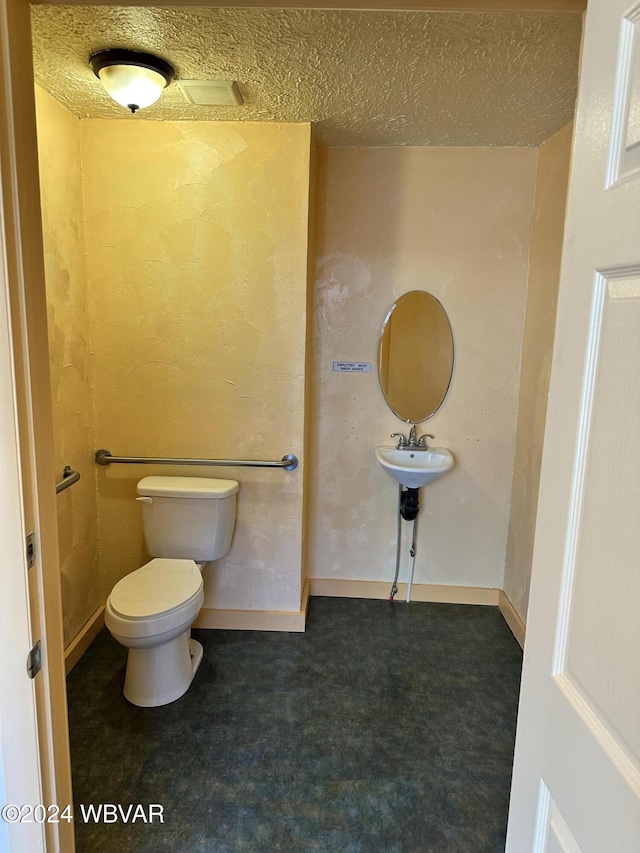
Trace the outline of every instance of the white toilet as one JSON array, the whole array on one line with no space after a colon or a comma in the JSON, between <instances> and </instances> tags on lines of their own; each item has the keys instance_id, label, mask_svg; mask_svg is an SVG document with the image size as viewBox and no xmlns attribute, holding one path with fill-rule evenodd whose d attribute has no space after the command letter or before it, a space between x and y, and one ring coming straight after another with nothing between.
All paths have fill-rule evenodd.
<instances>
[{"instance_id":1,"label":"white toilet","mask_svg":"<svg viewBox=\"0 0 640 853\"><path fill-rule=\"evenodd\" d=\"M144 707L160 706L176 700L187 691L202 659L202 645L190 637L190 629L200 610L204 597L201 572L205 563L223 557L229 550L234 529L237 482L232 480L185 477L168 477L157 476L143 478L137 485L138 501L142 504L145 539L152 560L119 581L113 589L106 603L105 624L115 639L129 649L124 689L124 695L133 704Z\"/></svg>"}]
</instances>

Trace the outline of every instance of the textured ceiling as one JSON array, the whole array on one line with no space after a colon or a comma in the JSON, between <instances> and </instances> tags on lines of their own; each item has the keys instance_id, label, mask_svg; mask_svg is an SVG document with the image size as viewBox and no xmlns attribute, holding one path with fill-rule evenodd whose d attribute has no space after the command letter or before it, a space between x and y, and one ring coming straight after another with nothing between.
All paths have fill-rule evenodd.
<instances>
[{"instance_id":1,"label":"textured ceiling","mask_svg":"<svg viewBox=\"0 0 640 853\"><path fill-rule=\"evenodd\" d=\"M157 104L137 114L146 119L187 120L312 121L322 145L538 145L572 118L576 91L581 27L580 14L403 12L218 8L169 8L33 6L32 13L36 81L77 116L137 120L110 100L86 63L91 52L110 47L124 47L156 53L172 62L180 79L237 79L246 103L240 107L205 107L190 105L175 85L170 86Z\"/></svg>"}]
</instances>

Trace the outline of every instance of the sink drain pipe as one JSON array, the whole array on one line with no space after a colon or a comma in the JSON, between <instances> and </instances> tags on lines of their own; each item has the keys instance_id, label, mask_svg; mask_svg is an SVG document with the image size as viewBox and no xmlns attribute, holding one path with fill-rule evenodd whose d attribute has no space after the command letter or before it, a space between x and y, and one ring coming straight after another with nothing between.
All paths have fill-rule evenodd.
<instances>
[{"instance_id":1,"label":"sink drain pipe","mask_svg":"<svg viewBox=\"0 0 640 853\"><path fill-rule=\"evenodd\" d=\"M411 600L411 595L414 573L416 546L417 513L413 520L412 537L412 543L410 551L410 567L407 591L406 601L408 604Z\"/></svg>"},{"instance_id":2,"label":"sink drain pipe","mask_svg":"<svg viewBox=\"0 0 640 853\"><path fill-rule=\"evenodd\" d=\"M413 521L412 532L412 542L410 552L411 557L407 590L406 602L410 603L414 572L416 547L417 519L419 511L419 489L408 488L404 489L400 484L399 489L397 535L397 544L395 573L389 599L392 603L398 590L397 585L399 572L401 545L401 523L402 519Z\"/></svg>"},{"instance_id":3,"label":"sink drain pipe","mask_svg":"<svg viewBox=\"0 0 640 853\"><path fill-rule=\"evenodd\" d=\"M398 491L398 506L397 529L397 534L396 539L397 543L395 573L388 601L393 602L398 590L397 585L400 561L401 541L402 500L402 486L399 484Z\"/></svg>"}]
</instances>

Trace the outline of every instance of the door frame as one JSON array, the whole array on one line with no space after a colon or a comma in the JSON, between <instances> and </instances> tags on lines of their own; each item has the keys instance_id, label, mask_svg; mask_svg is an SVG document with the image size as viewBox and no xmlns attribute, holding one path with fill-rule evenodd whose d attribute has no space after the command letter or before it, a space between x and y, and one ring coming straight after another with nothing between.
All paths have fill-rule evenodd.
<instances>
[{"instance_id":1,"label":"door frame","mask_svg":"<svg viewBox=\"0 0 640 853\"><path fill-rule=\"evenodd\" d=\"M0 0L0 147L3 251L1 280L6 281L9 326L0 330L0 347L9 342L12 354L11 377L3 373L1 389L3 404L13 417L18 469L12 472L10 456L3 457L11 448L12 437L5 424L2 435L3 475L14 488L3 507L5 517L10 515L14 521L10 538L15 550L5 566L6 581L19 590L27 583L31 642L41 639L43 670L29 683L35 697L40 777L40 801L44 806L72 804L71 776L65 674L60 571L55 484L55 472L45 284L37 146L29 0ZM46 850L74 853L73 823L45 823ZM35 564L27 573L24 538L26 531L35 533ZM20 774L12 759L2 766L6 795ZM19 825L8 849L21 851ZM24 666L30 646L13 650ZM28 742L30 721L26 720L21 733ZM6 604L14 606L17 619L18 603L10 600ZM18 681L9 695L19 692ZM23 675L15 678L28 678L25 666Z\"/></svg>"},{"instance_id":2,"label":"door frame","mask_svg":"<svg viewBox=\"0 0 640 853\"><path fill-rule=\"evenodd\" d=\"M7 268L4 235L4 211L0 195L0 400L0 459L2 463L2 475L0 479L0 506L10 508L0 514L0 540L3 544L2 596L0 600L0 696L11 696L11 702L0 703L0 804L36 803L42 801L35 685L26 676L25 662L27 651L32 645L27 571L24 556L25 529L22 504L16 389L14 379ZM35 851L44 850L44 832L37 825L24 828L0 820L0 849Z\"/></svg>"}]
</instances>

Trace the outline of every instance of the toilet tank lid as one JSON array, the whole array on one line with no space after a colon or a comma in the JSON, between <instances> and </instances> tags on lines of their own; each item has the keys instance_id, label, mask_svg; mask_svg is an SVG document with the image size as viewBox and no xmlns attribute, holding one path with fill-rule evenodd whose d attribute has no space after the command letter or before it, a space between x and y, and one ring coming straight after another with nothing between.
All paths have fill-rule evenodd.
<instances>
[{"instance_id":1,"label":"toilet tank lid","mask_svg":"<svg viewBox=\"0 0 640 853\"><path fill-rule=\"evenodd\" d=\"M190 477L152 476L141 479L137 485L137 495L146 496L215 499L226 498L236 493L239 489L239 484L236 480Z\"/></svg>"}]
</instances>

